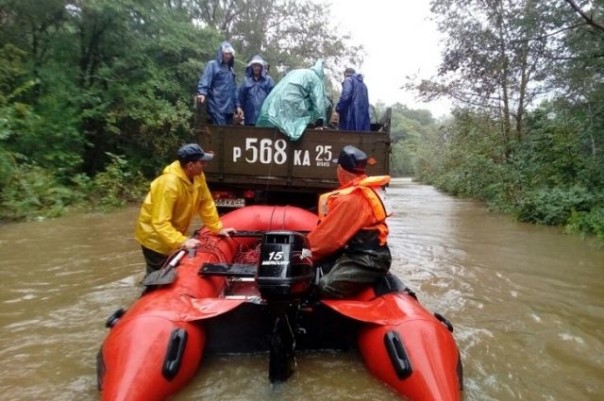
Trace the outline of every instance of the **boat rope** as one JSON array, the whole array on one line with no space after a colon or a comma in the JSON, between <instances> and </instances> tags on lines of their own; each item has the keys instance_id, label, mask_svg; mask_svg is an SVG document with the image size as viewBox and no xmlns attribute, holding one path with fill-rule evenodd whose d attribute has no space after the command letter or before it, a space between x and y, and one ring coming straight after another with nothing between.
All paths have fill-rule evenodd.
<instances>
[{"instance_id":1,"label":"boat rope","mask_svg":"<svg viewBox=\"0 0 604 401\"><path fill-rule=\"evenodd\" d=\"M198 238L201 244L197 247L197 251L205 253L212 255L216 258L218 262L227 262L226 256L223 250L222 250L216 245L216 241L214 237L204 235L200 235Z\"/></svg>"},{"instance_id":2,"label":"boat rope","mask_svg":"<svg viewBox=\"0 0 604 401\"><path fill-rule=\"evenodd\" d=\"M257 264L260 256L260 244L256 244L258 245L254 248L250 249L241 247L235 254L233 258L233 263L252 264Z\"/></svg>"}]
</instances>

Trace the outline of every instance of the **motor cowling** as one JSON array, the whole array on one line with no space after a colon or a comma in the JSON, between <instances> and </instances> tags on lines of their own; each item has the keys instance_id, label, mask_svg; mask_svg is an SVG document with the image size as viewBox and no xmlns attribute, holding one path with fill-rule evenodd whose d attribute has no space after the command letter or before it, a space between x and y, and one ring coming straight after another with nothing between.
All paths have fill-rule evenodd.
<instances>
[{"instance_id":1,"label":"motor cowling","mask_svg":"<svg viewBox=\"0 0 604 401\"><path fill-rule=\"evenodd\" d=\"M314 277L314 269L310 258L311 254L307 239L303 234L292 231L273 231L265 233L262 240L259 264L256 275L256 282L262 297L268 300L287 300L299 298L310 290Z\"/></svg>"}]
</instances>

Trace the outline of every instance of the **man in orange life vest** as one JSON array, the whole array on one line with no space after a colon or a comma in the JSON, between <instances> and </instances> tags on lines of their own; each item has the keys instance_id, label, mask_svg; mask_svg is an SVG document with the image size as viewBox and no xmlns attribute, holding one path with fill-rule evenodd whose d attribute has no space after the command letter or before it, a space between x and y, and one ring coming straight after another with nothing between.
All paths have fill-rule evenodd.
<instances>
[{"instance_id":1,"label":"man in orange life vest","mask_svg":"<svg viewBox=\"0 0 604 401\"><path fill-rule=\"evenodd\" d=\"M319 224L307 236L311 247L313 263L323 265L335 259L333 266L319 281L319 296L323 298L342 298L353 295L369 285L375 283L388 272L391 264L391 255L387 242L388 230L386 219L390 213L384 203L385 195L383 187L389 183L390 176L367 176L365 172L368 157L364 151L350 145L344 147L338 158L337 173L340 187L334 191L321 195L318 206Z\"/></svg>"}]
</instances>

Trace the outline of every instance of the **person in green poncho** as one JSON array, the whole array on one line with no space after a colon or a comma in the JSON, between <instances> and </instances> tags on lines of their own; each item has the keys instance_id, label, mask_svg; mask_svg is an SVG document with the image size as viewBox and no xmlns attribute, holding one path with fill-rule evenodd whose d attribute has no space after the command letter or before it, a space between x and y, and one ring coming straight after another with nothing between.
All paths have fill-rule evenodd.
<instances>
[{"instance_id":1,"label":"person in green poncho","mask_svg":"<svg viewBox=\"0 0 604 401\"><path fill-rule=\"evenodd\" d=\"M315 65L307 69L296 69L289 72L273 89L263 103L256 125L258 127L276 127L287 136L293 140L298 140L309 124L324 126L327 120L327 101L324 80L323 61L318 59Z\"/></svg>"}]
</instances>

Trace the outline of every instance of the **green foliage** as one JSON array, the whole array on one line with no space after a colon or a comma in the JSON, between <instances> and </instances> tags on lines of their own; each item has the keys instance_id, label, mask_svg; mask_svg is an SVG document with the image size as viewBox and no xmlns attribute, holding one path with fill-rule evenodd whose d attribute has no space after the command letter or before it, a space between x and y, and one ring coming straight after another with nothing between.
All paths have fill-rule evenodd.
<instances>
[{"instance_id":1,"label":"green foliage","mask_svg":"<svg viewBox=\"0 0 604 401\"><path fill-rule=\"evenodd\" d=\"M65 84L58 85L53 96L40 96L35 106L21 102L35 89L33 81L27 81L22 77L27 74L21 59L26 55L8 44L0 52L5 58L0 58L0 85L8 94L0 97L0 148L14 157L20 163L26 163L42 167L54 172L57 177L66 179L80 168L82 159L83 139L76 129L78 121L75 110L69 103Z\"/></svg>"},{"instance_id":2,"label":"green foliage","mask_svg":"<svg viewBox=\"0 0 604 401\"><path fill-rule=\"evenodd\" d=\"M586 235L594 235L602 241L604 242L604 206L600 206L592 209L588 212L580 212L574 211L572 212L567 225L567 229L569 232L578 233Z\"/></svg>"},{"instance_id":3,"label":"green foliage","mask_svg":"<svg viewBox=\"0 0 604 401\"><path fill-rule=\"evenodd\" d=\"M24 164L17 168L12 169L10 178L6 179L7 183L0 194L0 202L1 206L0 219L5 220L18 220L60 216L72 205L76 204L82 200L82 195L76 191L61 185L49 171L38 166Z\"/></svg>"},{"instance_id":4,"label":"green foliage","mask_svg":"<svg viewBox=\"0 0 604 401\"><path fill-rule=\"evenodd\" d=\"M580 126L574 122L572 118L556 117L556 110L546 105L530 115L527 124L529 131L526 141L519 146L515 153L515 159L521 162L519 166L533 185L562 186L571 185L577 182L580 172L585 168L583 155L581 149L581 136L576 134L580 131Z\"/></svg>"},{"instance_id":5,"label":"green foliage","mask_svg":"<svg viewBox=\"0 0 604 401\"><path fill-rule=\"evenodd\" d=\"M400 141L393 144L391 149L390 168L390 175L395 177L408 176L413 176L415 156L416 152L415 145L410 141Z\"/></svg>"},{"instance_id":6,"label":"green foliage","mask_svg":"<svg viewBox=\"0 0 604 401\"><path fill-rule=\"evenodd\" d=\"M0 147L0 197L2 194L10 184L15 170L17 169L16 157L13 153L6 150Z\"/></svg>"},{"instance_id":7,"label":"green foliage","mask_svg":"<svg viewBox=\"0 0 604 401\"><path fill-rule=\"evenodd\" d=\"M566 188L557 187L553 188L541 188L525 192L523 197L517 206L517 217L520 221L531 222L550 225L563 225L567 223L573 212L589 212L594 205L596 197L586 189L575 185L574 187Z\"/></svg>"},{"instance_id":8,"label":"green foliage","mask_svg":"<svg viewBox=\"0 0 604 401\"><path fill-rule=\"evenodd\" d=\"M411 176L415 175L416 160L419 144L423 138L430 136L436 129L435 121L432 117L430 112L426 110L417 110L411 109L398 103L390 107L392 111L391 120L391 129L390 136L393 142L391 160L391 175L396 176ZM384 105L379 105L381 109Z\"/></svg>"},{"instance_id":9,"label":"green foliage","mask_svg":"<svg viewBox=\"0 0 604 401\"><path fill-rule=\"evenodd\" d=\"M348 36L339 34L329 21L328 6L314 1L269 0L203 3L197 2L167 2L160 0L93 0L82 2L59 0L34 1L5 0L0 3L0 162L0 196L6 211L0 218L23 218L40 215L46 207L54 215L85 200L101 207L111 207L141 198L142 173L150 177L171 158L179 144L191 141L192 103L200 73L207 61L213 59L221 40L230 39L237 50L236 69L240 78L248 56L261 52L275 65L280 59L291 68L307 66L317 58L325 58L341 74L340 64L354 64L361 59L361 48L350 45Z\"/></svg>"},{"instance_id":10,"label":"green foliage","mask_svg":"<svg viewBox=\"0 0 604 401\"><path fill-rule=\"evenodd\" d=\"M132 169L126 159L119 155L109 153L108 155L112 161L105 171L97 174L91 184L79 177L79 183L89 189L89 196L92 203L103 209L108 210L123 206L129 202L140 202L143 198L148 188L148 183L140 173Z\"/></svg>"},{"instance_id":11,"label":"green foliage","mask_svg":"<svg viewBox=\"0 0 604 401\"><path fill-rule=\"evenodd\" d=\"M459 110L455 112L453 120L444 125L435 135L423 138L418 149L418 161L416 168L419 178L455 195L478 198L487 202L492 208L512 213L521 221L552 225L568 225L570 231L598 235L603 229L600 218L602 199L602 170L598 168L601 162L593 156L593 150L585 122L564 108L550 104L544 104L542 108L535 110L527 120L527 134L524 142L514 142L506 158L496 135L491 134L489 118L483 115Z\"/></svg>"},{"instance_id":12,"label":"green foliage","mask_svg":"<svg viewBox=\"0 0 604 401\"><path fill-rule=\"evenodd\" d=\"M82 153L84 144L82 135L76 130L77 118L75 110L70 109L57 98L46 97L41 99L37 110L19 104L15 105L17 113L13 113L13 124L11 136L3 143L6 148L21 155L21 160L28 163L34 163L55 173L57 177L65 180L80 170L82 161Z\"/></svg>"},{"instance_id":13,"label":"green foliage","mask_svg":"<svg viewBox=\"0 0 604 401\"><path fill-rule=\"evenodd\" d=\"M12 101L22 92L26 90L31 83L24 82L23 78L27 72L23 63L23 59L27 53L10 44L5 44L0 50L0 105L3 106Z\"/></svg>"},{"instance_id":14,"label":"green foliage","mask_svg":"<svg viewBox=\"0 0 604 401\"><path fill-rule=\"evenodd\" d=\"M566 225L568 230L601 237L604 226L602 215L604 183L604 85L602 79L604 32L587 23L564 2L523 0L480 2L473 0L431 0L431 6L441 31L447 35L447 45L438 78L413 85L424 97L449 96L464 106L453 113L453 118L433 134L422 136L418 147L415 171L418 178L455 194L483 199L493 208L512 213L520 220L553 225ZM603 5L592 3L589 13L597 21L604 18ZM535 107L535 101L543 98L543 92L552 100Z\"/></svg>"},{"instance_id":15,"label":"green foliage","mask_svg":"<svg viewBox=\"0 0 604 401\"><path fill-rule=\"evenodd\" d=\"M71 145L70 135L75 135L66 122L68 114L40 101L42 114L46 111L51 118L47 119L35 111L34 107L22 102L32 90L34 82L26 79L26 68L23 62L25 53L10 45L5 45L0 51L0 112L0 201L2 205L0 219L8 219L12 220L60 215L70 205L78 201L80 197L76 192L61 185L58 178L76 167L80 160L77 155L64 150ZM64 130L60 134L56 130Z\"/></svg>"},{"instance_id":16,"label":"green foliage","mask_svg":"<svg viewBox=\"0 0 604 401\"><path fill-rule=\"evenodd\" d=\"M515 214L519 220L552 225L568 225L569 231L599 236L604 228L602 217L602 195L597 194L601 191L603 170L600 158L594 157L590 132L594 119L589 120L589 125L576 110L550 104L546 104L528 116L527 133L525 141L513 143L509 157L505 158L496 135L491 134L491 124L488 118L475 113L459 111L455 112L453 120L441 126L440 130L431 135L423 136L417 152L416 177L422 181L430 183L453 194L485 200L491 207Z\"/></svg>"},{"instance_id":17,"label":"green foliage","mask_svg":"<svg viewBox=\"0 0 604 401\"><path fill-rule=\"evenodd\" d=\"M147 190L148 182L138 170L134 170L123 157L111 154L107 155L112 161L104 172L97 174L93 180L84 174L78 174L71 179L69 185L63 185L51 171L36 165L24 164L17 164L7 151L3 153L0 149L0 177L3 185L0 194L0 220L10 220L35 219L59 216L70 210L82 208L87 205L96 209L107 210L123 206L129 202L140 202Z\"/></svg>"},{"instance_id":18,"label":"green foliage","mask_svg":"<svg viewBox=\"0 0 604 401\"><path fill-rule=\"evenodd\" d=\"M498 162L502 159L503 150L492 122L483 114L460 110L454 113L454 119L442 125L439 131L425 137L419 147L420 161L416 167L417 175L422 180L433 183L441 188L457 195L475 197L486 200L490 198L495 194L503 179L504 173Z\"/></svg>"}]
</instances>

